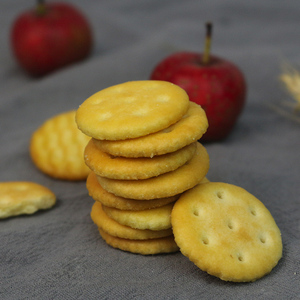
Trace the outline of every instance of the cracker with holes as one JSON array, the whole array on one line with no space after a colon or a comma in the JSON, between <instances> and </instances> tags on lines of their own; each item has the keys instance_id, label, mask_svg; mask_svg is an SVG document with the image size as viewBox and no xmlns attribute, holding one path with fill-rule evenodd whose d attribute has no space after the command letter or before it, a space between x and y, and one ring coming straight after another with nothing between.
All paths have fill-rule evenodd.
<instances>
[{"instance_id":1,"label":"cracker with holes","mask_svg":"<svg viewBox=\"0 0 300 300\"><path fill-rule=\"evenodd\" d=\"M176 151L200 139L206 131L208 127L208 121L205 112L200 106L193 102L190 102L188 110L185 114L179 121L164 129L154 133L134 139L118 140L114 141L108 140L95 140L95 145L101 150L114 156L133 157L152 157Z\"/></svg>"},{"instance_id":2,"label":"cracker with holes","mask_svg":"<svg viewBox=\"0 0 300 300\"><path fill-rule=\"evenodd\" d=\"M90 170L86 165L83 157L85 147L90 138L82 133L77 127L75 121L75 111L69 111L55 116L44 122L32 135L30 143L30 155L36 167L44 173L55 178L65 180L85 180Z\"/></svg>"},{"instance_id":3,"label":"cracker with holes","mask_svg":"<svg viewBox=\"0 0 300 300\"><path fill-rule=\"evenodd\" d=\"M95 202L92 208L91 213L91 217L93 221L97 226L110 235L121 238L133 240L142 240L158 238L170 236L172 235L172 229L170 228L157 231L151 230L146 230L136 229L119 223L108 216L104 211L102 206L100 202Z\"/></svg>"},{"instance_id":4,"label":"cracker with holes","mask_svg":"<svg viewBox=\"0 0 300 300\"><path fill-rule=\"evenodd\" d=\"M127 198L143 200L149 200L153 199L173 196L181 193L195 186L203 180L206 180L205 177L209 169L209 156L204 146L197 142L197 147L196 152L192 158L187 163L175 170L158 176L142 180L118 180L97 176L98 181L103 188L109 192L122 197Z\"/></svg>"},{"instance_id":5,"label":"cracker with holes","mask_svg":"<svg viewBox=\"0 0 300 300\"><path fill-rule=\"evenodd\" d=\"M189 105L189 100L188 96L184 90L178 86L168 82L162 81L157 81L147 80L145 81L133 81L127 82L106 88L96 93L83 102L78 109L76 115L76 121L79 129L87 135L100 140L121 140L131 138L135 138L156 132L165 128L177 122L187 112Z\"/></svg>"},{"instance_id":6,"label":"cracker with holes","mask_svg":"<svg viewBox=\"0 0 300 300\"><path fill-rule=\"evenodd\" d=\"M281 233L268 209L255 197L244 189L230 184L210 182L201 184L183 194L175 204L172 213L171 219L175 240L181 252L197 265L200 269L225 281L242 282L248 282L257 280L267 274L276 266L282 255L282 246Z\"/></svg>"},{"instance_id":7,"label":"cracker with holes","mask_svg":"<svg viewBox=\"0 0 300 300\"><path fill-rule=\"evenodd\" d=\"M123 225L128 226L132 228L146 230L144 229L157 230L171 229L171 214L174 203L172 203L156 208L139 211L131 211L121 210L114 208L104 206L102 207L105 213L111 218L117 222Z\"/></svg>"},{"instance_id":8,"label":"cracker with holes","mask_svg":"<svg viewBox=\"0 0 300 300\"><path fill-rule=\"evenodd\" d=\"M120 197L108 192L104 189L101 186L98 182L97 178L94 172L91 172L88 176L86 183L86 186L90 196L96 201L98 201L104 205L108 207L113 207L122 210L126 210L137 211L150 209L163 206L176 201L180 196L180 194L175 195L170 197L154 199L152 200L138 200Z\"/></svg>"},{"instance_id":9,"label":"cracker with holes","mask_svg":"<svg viewBox=\"0 0 300 300\"><path fill-rule=\"evenodd\" d=\"M21 181L14 181L10 182L0 182L0 219L16 216L24 214L32 214L39 210L50 209L56 202L56 197L54 193L47 188L39 184L33 182Z\"/></svg>"},{"instance_id":10,"label":"cracker with holes","mask_svg":"<svg viewBox=\"0 0 300 300\"><path fill-rule=\"evenodd\" d=\"M112 156L98 149L92 139L91 139L85 149L84 156L85 161L88 167L96 173L97 175L112 179L129 180L134 180L145 179L163 174L175 170L192 158L196 150L196 142L193 143L174 152L150 158L145 157L137 158L128 158Z\"/></svg>"},{"instance_id":11,"label":"cracker with holes","mask_svg":"<svg viewBox=\"0 0 300 300\"><path fill-rule=\"evenodd\" d=\"M98 228L101 237L105 240L107 244L113 247L121 250L144 255L152 255L164 253L170 253L177 252L179 249L176 243L175 243L173 235L165 237L153 239L141 240L135 240L120 238L109 234L100 228Z\"/></svg>"}]
</instances>

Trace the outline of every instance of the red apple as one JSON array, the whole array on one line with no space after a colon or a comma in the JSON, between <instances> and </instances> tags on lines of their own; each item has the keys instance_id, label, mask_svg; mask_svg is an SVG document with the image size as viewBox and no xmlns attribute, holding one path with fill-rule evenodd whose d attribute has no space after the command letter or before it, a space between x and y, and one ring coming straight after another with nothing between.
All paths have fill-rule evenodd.
<instances>
[{"instance_id":1,"label":"red apple","mask_svg":"<svg viewBox=\"0 0 300 300\"><path fill-rule=\"evenodd\" d=\"M246 82L243 74L239 68L233 63L221 58L206 53L180 52L169 56L160 62L154 69L150 77L153 80L163 80L171 82L183 88L189 96L190 100L202 106L206 113L209 125L208 129L201 139L201 141L211 142L223 139L229 135L233 128L244 106L246 97Z\"/></svg>"},{"instance_id":2,"label":"red apple","mask_svg":"<svg viewBox=\"0 0 300 300\"><path fill-rule=\"evenodd\" d=\"M47 74L72 63L79 61L87 57L90 53L93 42L91 27L86 19L79 10L70 4L62 3L45 3L40 0L35 8L22 13L18 16L13 24L11 34L11 41L12 49L17 60L23 69L33 76L41 76Z\"/></svg>"}]
</instances>

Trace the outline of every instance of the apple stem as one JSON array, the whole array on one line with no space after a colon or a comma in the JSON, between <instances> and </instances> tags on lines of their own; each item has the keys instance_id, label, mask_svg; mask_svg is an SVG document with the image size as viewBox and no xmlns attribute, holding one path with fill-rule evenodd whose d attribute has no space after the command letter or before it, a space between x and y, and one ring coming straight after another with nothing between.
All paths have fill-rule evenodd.
<instances>
[{"instance_id":1,"label":"apple stem","mask_svg":"<svg viewBox=\"0 0 300 300\"><path fill-rule=\"evenodd\" d=\"M206 25L206 31L205 44L203 58L203 62L204 64L208 64L210 61L210 54L211 44L212 28L212 24L211 22L207 22Z\"/></svg>"},{"instance_id":2,"label":"apple stem","mask_svg":"<svg viewBox=\"0 0 300 300\"><path fill-rule=\"evenodd\" d=\"M43 0L37 0L36 10L36 14L39 16L41 16L45 15L46 11L45 1Z\"/></svg>"}]
</instances>

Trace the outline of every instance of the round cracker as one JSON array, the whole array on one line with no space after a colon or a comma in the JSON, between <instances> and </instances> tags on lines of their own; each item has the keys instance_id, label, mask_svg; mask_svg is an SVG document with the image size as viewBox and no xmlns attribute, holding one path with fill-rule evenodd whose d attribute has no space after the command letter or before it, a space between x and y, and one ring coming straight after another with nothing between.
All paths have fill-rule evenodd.
<instances>
[{"instance_id":1,"label":"round cracker","mask_svg":"<svg viewBox=\"0 0 300 300\"><path fill-rule=\"evenodd\" d=\"M164 253L170 253L177 252L179 249L174 240L173 236L165 237L156 239L142 240L136 240L124 239L112 236L107 233L100 228L99 227L99 232L101 236L106 242L109 245L115 248L125 251L138 254L147 255L152 255Z\"/></svg>"},{"instance_id":2,"label":"round cracker","mask_svg":"<svg viewBox=\"0 0 300 300\"><path fill-rule=\"evenodd\" d=\"M106 232L113 236L128 239L141 240L157 238L164 237L172 235L172 230L168 229L159 231L147 230L141 230L132 228L121 224L112 219L106 215L102 208L102 204L96 201L92 207L91 213L91 217L93 221L97 226L97 227L102 229Z\"/></svg>"},{"instance_id":3,"label":"round cracker","mask_svg":"<svg viewBox=\"0 0 300 300\"><path fill-rule=\"evenodd\" d=\"M15 181L11 182L0 182L0 219L23 214L32 214L41 209L48 209L52 207L56 202L56 196L52 191L45 187L39 184L33 182L21 181Z\"/></svg>"},{"instance_id":4,"label":"round cracker","mask_svg":"<svg viewBox=\"0 0 300 300\"><path fill-rule=\"evenodd\" d=\"M165 198L161 198L150 200L137 200L120 197L108 192L100 185L94 172L91 172L88 177L86 183L87 188L91 197L96 201L101 202L104 206L112 207L123 210L130 210L134 211L150 209L162 206L171 203L175 201L179 198L180 195L181 194Z\"/></svg>"},{"instance_id":5,"label":"round cracker","mask_svg":"<svg viewBox=\"0 0 300 300\"><path fill-rule=\"evenodd\" d=\"M95 145L101 150L114 156L135 157L151 157L176 151L200 139L206 131L208 127L208 121L205 112L200 106L193 102L189 102L189 108L186 114L176 123L167 128L155 133L133 139L114 141L106 141L108 140L99 141L95 140Z\"/></svg>"},{"instance_id":6,"label":"round cracker","mask_svg":"<svg viewBox=\"0 0 300 300\"><path fill-rule=\"evenodd\" d=\"M181 166L191 159L196 150L196 142L186 146L183 148L171 153L150 158L143 157L141 158L128 158L112 156L102 151L96 147L92 139L91 139L85 149L84 159L88 167L100 176L113 179L128 180L134 180L145 179L163 174L174 170Z\"/></svg>"},{"instance_id":7,"label":"round cracker","mask_svg":"<svg viewBox=\"0 0 300 300\"><path fill-rule=\"evenodd\" d=\"M202 270L223 280L228 281L243 282L254 281L270 272L282 256L282 244L280 232L270 212L258 199L242 188L230 184L210 182L210 183L201 184L183 194L174 206L171 218L175 239L182 253L198 266Z\"/></svg>"},{"instance_id":8,"label":"round cracker","mask_svg":"<svg viewBox=\"0 0 300 300\"><path fill-rule=\"evenodd\" d=\"M192 159L185 164L174 171L163 174L156 177L142 180L118 180L97 176L97 180L105 190L116 195L127 198L144 200L167 197L179 194L193 187L204 179L209 169L209 156L204 146L197 142L197 147L196 152Z\"/></svg>"},{"instance_id":9,"label":"round cracker","mask_svg":"<svg viewBox=\"0 0 300 300\"><path fill-rule=\"evenodd\" d=\"M180 87L169 82L146 80L144 81L133 81L127 82L106 88L96 93L83 102L77 110L76 119L78 127L87 135L99 139L116 140L140 137L163 129L178 121L187 111L189 104L189 98L185 91Z\"/></svg>"},{"instance_id":10,"label":"round cracker","mask_svg":"<svg viewBox=\"0 0 300 300\"><path fill-rule=\"evenodd\" d=\"M144 230L146 229L155 230L162 230L171 228L171 214L174 203L171 203L164 206L156 208L140 211L131 211L121 210L114 208L102 206L103 211L111 218L117 222L123 225L128 226L132 228Z\"/></svg>"},{"instance_id":11,"label":"round cracker","mask_svg":"<svg viewBox=\"0 0 300 300\"><path fill-rule=\"evenodd\" d=\"M75 121L75 111L70 111L55 116L49 119L45 122L32 135L30 143L30 155L36 167L44 173L55 178L65 180L85 180L90 170L85 164L83 155L86 145L91 138L82 133L77 127Z\"/></svg>"}]
</instances>

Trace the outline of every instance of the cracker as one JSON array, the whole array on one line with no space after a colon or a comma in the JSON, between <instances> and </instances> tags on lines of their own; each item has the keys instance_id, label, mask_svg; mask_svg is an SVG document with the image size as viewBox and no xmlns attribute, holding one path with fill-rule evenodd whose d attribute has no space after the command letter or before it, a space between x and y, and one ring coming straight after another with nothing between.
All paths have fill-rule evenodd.
<instances>
[{"instance_id":1,"label":"cracker","mask_svg":"<svg viewBox=\"0 0 300 300\"><path fill-rule=\"evenodd\" d=\"M268 209L254 196L242 188L230 184L210 182L210 183L201 184L183 194L174 206L171 217L175 239L182 253L198 266L202 270L221 279L226 281L243 282L254 281L269 273L275 267L282 255L282 244L280 231Z\"/></svg>"},{"instance_id":2,"label":"cracker","mask_svg":"<svg viewBox=\"0 0 300 300\"><path fill-rule=\"evenodd\" d=\"M50 209L56 202L56 197L54 193L47 188L39 184L33 182L21 181L15 181L11 182L0 182L0 219L7 218L12 216L16 216L24 214L32 214L39 210Z\"/></svg>"},{"instance_id":3,"label":"cracker","mask_svg":"<svg viewBox=\"0 0 300 300\"><path fill-rule=\"evenodd\" d=\"M206 115L204 111L200 106L193 102L190 102L188 111L178 122L161 131L134 139L113 141L103 140L100 141L96 140L95 145L101 150L114 156L135 157L151 157L176 151L187 145L199 140L206 131L208 127L208 123Z\"/></svg>"},{"instance_id":4,"label":"cracker","mask_svg":"<svg viewBox=\"0 0 300 300\"><path fill-rule=\"evenodd\" d=\"M85 180L89 172L89 168L85 164L83 155L84 149L90 138L82 133L77 127L75 121L75 111L65 112L49 119L39 128L33 133L30 143L30 155L36 167L44 173L55 178L65 180Z\"/></svg>"},{"instance_id":5,"label":"cracker","mask_svg":"<svg viewBox=\"0 0 300 300\"><path fill-rule=\"evenodd\" d=\"M98 149L95 145L92 138L85 149L85 154L84 156L87 166L98 175L104 177L113 179L130 180L134 180L145 179L163 174L174 170L181 166L191 159L196 150L196 142L174 152L150 158L143 157L141 158L128 158L112 156Z\"/></svg>"},{"instance_id":6,"label":"cracker","mask_svg":"<svg viewBox=\"0 0 300 300\"><path fill-rule=\"evenodd\" d=\"M185 164L174 171L163 174L152 178L141 180L118 180L97 176L98 181L104 189L111 193L125 198L138 199L143 200L167 197L179 194L193 187L204 179L209 169L209 156L204 146L197 142L197 149L195 154L192 159Z\"/></svg>"},{"instance_id":7,"label":"cracker","mask_svg":"<svg viewBox=\"0 0 300 300\"><path fill-rule=\"evenodd\" d=\"M100 228L109 234L113 236L128 239L142 240L149 239L164 237L172 235L172 229L159 230L161 231L145 230L135 229L121 224L117 222L109 217L107 215L103 210L101 202L95 202L92 208L91 213L91 217L94 223Z\"/></svg>"},{"instance_id":8,"label":"cracker","mask_svg":"<svg viewBox=\"0 0 300 300\"><path fill-rule=\"evenodd\" d=\"M121 210L114 208L102 206L103 211L111 218L117 222L123 225L128 226L132 228L144 230L146 229L155 230L162 230L171 228L171 214L174 203L171 203L164 206L156 208L140 211L131 211Z\"/></svg>"},{"instance_id":9,"label":"cracker","mask_svg":"<svg viewBox=\"0 0 300 300\"><path fill-rule=\"evenodd\" d=\"M174 240L173 236L165 237L156 239L142 240L134 240L124 239L109 235L109 234L99 228L99 232L102 237L106 242L109 245L115 248L125 251L138 254L147 255L152 255L164 253L171 253L176 252L179 250Z\"/></svg>"},{"instance_id":10,"label":"cracker","mask_svg":"<svg viewBox=\"0 0 300 300\"><path fill-rule=\"evenodd\" d=\"M181 194L165 198L162 198L150 200L138 200L125 198L117 196L104 190L98 182L97 178L94 172L91 172L88 177L86 183L87 188L91 197L96 201L100 202L106 206L110 207L114 207L118 209L125 210L131 210L135 211L140 210L144 210L159 207L171 203L175 201L179 198L180 195Z\"/></svg>"},{"instance_id":11,"label":"cracker","mask_svg":"<svg viewBox=\"0 0 300 300\"><path fill-rule=\"evenodd\" d=\"M116 140L140 137L163 129L178 121L186 112L189 104L189 100L188 96L184 90L178 86L165 81L157 81L147 80L145 81L133 81L127 82L106 88L96 93L83 102L81 106L77 109L76 118L78 128L83 131L86 135L99 139Z\"/></svg>"}]
</instances>

